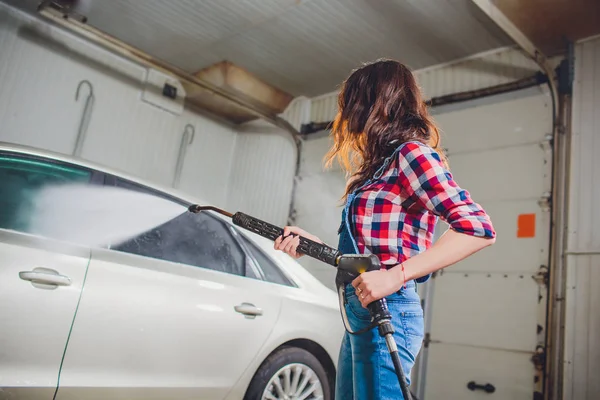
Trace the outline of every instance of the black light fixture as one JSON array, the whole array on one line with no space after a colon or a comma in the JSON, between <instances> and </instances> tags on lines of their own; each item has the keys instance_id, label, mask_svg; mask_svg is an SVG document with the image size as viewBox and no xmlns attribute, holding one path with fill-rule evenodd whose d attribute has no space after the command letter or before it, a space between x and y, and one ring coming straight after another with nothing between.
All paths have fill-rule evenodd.
<instances>
[{"instance_id":1,"label":"black light fixture","mask_svg":"<svg viewBox=\"0 0 600 400\"><path fill-rule=\"evenodd\" d=\"M38 13L45 9L50 8L57 11L62 14L63 18L68 19L72 18L82 23L87 23L87 18L85 15L81 14L82 8L87 9L90 2L85 0L43 0L38 6Z\"/></svg>"}]
</instances>

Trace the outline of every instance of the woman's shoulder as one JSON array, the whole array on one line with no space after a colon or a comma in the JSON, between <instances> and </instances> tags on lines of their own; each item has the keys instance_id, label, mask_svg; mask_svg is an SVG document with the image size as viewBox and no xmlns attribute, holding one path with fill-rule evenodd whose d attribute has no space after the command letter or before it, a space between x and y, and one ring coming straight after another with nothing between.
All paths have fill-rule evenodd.
<instances>
[{"instance_id":1,"label":"woman's shoulder","mask_svg":"<svg viewBox=\"0 0 600 400\"><path fill-rule=\"evenodd\" d=\"M378 173L375 174L375 178L385 177L389 179L393 177L415 175L420 176L424 174L430 175L444 173L442 160L439 154L430 146L420 141L412 140L399 144L392 155L388 157Z\"/></svg>"},{"instance_id":2,"label":"woman's shoulder","mask_svg":"<svg viewBox=\"0 0 600 400\"><path fill-rule=\"evenodd\" d=\"M428 159L432 158L437 161L441 161L441 158L439 154L434 148L429 145L417 140L413 140L402 143L398 148L398 158L403 159L409 162L413 160L420 159Z\"/></svg>"}]
</instances>

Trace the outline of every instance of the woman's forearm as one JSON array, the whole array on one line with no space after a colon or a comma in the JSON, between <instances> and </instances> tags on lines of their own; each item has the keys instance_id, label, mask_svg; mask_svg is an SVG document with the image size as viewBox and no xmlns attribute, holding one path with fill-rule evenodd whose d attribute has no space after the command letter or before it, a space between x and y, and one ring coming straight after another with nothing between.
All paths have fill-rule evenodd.
<instances>
[{"instance_id":1,"label":"woman's forearm","mask_svg":"<svg viewBox=\"0 0 600 400\"><path fill-rule=\"evenodd\" d=\"M495 239L472 236L449 229L427 250L411 258L404 262L405 272L405 278L400 267L391 269L398 274L399 282L402 282L404 278L408 281L415 279L449 266L458 262L478 251L494 243Z\"/></svg>"}]
</instances>

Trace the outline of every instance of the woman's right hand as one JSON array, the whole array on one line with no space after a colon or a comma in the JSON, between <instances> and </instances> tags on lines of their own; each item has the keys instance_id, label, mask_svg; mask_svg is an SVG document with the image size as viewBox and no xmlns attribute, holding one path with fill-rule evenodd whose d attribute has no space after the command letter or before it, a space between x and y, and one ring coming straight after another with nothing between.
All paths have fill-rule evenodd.
<instances>
[{"instance_id":1,"label":"woman's right hand","mask_svg":"<svg viewBox=\"0 0 600 400\"><path fill-rule=\"evenodd\" d=\"M280 236L275 240L274 247L277 250L281 250L295 259L301 258L304 254L296 251L299 244L299 236L309 239L318 243L323 243L319 238L297 227L293 226L285 226L283 236Z\"/></svg>"}]
</instances>

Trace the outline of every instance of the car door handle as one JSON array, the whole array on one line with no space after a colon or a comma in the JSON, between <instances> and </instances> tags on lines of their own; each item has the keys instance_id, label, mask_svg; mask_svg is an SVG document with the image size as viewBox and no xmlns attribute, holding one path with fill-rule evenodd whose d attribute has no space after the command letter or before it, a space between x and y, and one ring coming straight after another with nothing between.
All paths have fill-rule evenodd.
<instances>
[{"instance_id":1,"label":"car door handle","mask_svg":"<svg viewBox=\"0 0 600 400\"><path fill-rule=\"evenodd\" d=\"M43 268L36 268L30 271L23 271L19 272L19 277L23 280L29 281L33 283L53 285L60 286L69 286L71 283L71 279L67 276L59 274L57 271L51 269Z\"/></svg>"},{"instance_id":2,"label":"car door handle","mask_svg":"<svg viewBox=\"0 0 600 400\"><path fill-rule=\"evenodd\" d=\"M234 307L235 311L245 315L249 317L253 317L262 315L263 314L263 310L250 303L243 303Z\"/></svg>"}]
</instances>

